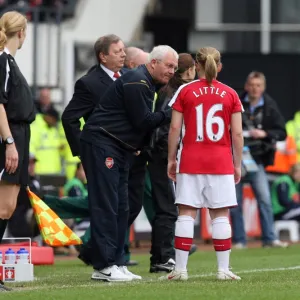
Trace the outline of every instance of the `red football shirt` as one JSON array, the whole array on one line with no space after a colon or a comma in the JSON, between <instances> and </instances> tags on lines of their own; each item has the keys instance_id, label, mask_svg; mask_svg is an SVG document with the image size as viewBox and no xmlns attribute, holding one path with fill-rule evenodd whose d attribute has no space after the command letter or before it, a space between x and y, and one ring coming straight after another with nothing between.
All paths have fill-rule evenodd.
<instances>
[{"instance_id":1,"label":"red football shirt","mask_svg":"<svg viewBox=\"0 0 300 300\"><path fill-rule=\"evenodd\" d=\"M231 114L238 112L242 112L243 108L237 93L230 87L214 79L211 87L205 79L201 79L181 86L177 91L169 104L173 109L183 113L184 124L182 130L183 133L180 148L178 154L178 169L179 173L195 174L234 174L230 132Z\"/></svg>"}]
</instances>

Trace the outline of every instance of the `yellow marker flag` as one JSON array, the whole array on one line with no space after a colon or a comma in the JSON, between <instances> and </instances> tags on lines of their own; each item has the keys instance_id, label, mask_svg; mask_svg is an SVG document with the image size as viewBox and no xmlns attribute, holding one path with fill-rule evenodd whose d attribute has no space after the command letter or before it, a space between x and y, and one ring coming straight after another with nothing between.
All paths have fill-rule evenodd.
<instances>
[{"instance_id":1,"label":"yellow marker flag","mask_svg":"<svg viewBox=\"0 0 300 300\"><path fill-rule=\"evenodd\" d=\"M37 222L39 227L40 232L45 243L51 246L57 247L61 246L78 245L82 244L81 240L47 205L36 195L28 188L27 191L34 213Z\"/></svg>"}]
</instances>

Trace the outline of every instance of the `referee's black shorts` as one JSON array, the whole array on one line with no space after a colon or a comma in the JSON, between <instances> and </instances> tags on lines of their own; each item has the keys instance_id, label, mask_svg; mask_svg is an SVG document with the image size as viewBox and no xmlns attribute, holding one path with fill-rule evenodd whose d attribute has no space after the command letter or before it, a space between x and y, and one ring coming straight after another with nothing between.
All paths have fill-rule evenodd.
<instances>
[{"instance_id":1,"label":"referee's black shorts","mask_svg":"<svg viewBox=\"0 0 300 300\"><path fill-rule=\"evenodd\" d=\"M6 145L2 142L0 145L0 174L2 173L1 180L6 181L6 182L23 186L27 186L29 179L28 171L29 159L29 153L30 131L30 125L25 123L20 124L16 123L10 124L9 125L13 137L15 141L16 148L18 152L18 166L16 172L12 174L8 174L5 169L5 163L6 157L5 159Z\"/></svg>"}]
</instances>

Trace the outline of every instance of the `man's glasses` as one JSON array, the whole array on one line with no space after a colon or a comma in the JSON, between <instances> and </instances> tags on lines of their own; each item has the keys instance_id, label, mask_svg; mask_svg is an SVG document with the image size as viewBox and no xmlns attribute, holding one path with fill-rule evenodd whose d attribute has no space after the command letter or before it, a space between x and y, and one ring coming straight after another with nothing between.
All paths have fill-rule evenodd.
<instances>
[{"instance_id":1,"label":"man's glasses","mask_svg":"<svg viewBox=\"0 0 300 300\"><path fill-rule=\"evenodd\" d=\"M178 69L178 66L176 65L166 63L161 60L156 60L163 63L166 67L167 68L170 70L174 70L175 73Z\"/></svg>"}]
</instances>

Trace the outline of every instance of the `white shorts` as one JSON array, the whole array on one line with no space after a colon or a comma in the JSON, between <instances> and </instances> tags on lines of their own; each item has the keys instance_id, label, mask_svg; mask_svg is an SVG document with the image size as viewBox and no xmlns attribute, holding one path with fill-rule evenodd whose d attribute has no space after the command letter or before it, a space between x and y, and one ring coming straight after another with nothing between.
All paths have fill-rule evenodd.
<instances>
[{"instance_id":1,"label":"white shorts","mask_svg":"<svg viewBox=\"0 0 300 300\"><path fill-rule=\"evenodd\" d=\"M194 174L184 174L180 173L176 175L176 197L175 204L181 204L198 208L219 208L232 207L237 206L236 192L235 188L234 175L216 175Z\"/></svg>"}]
</instances>

